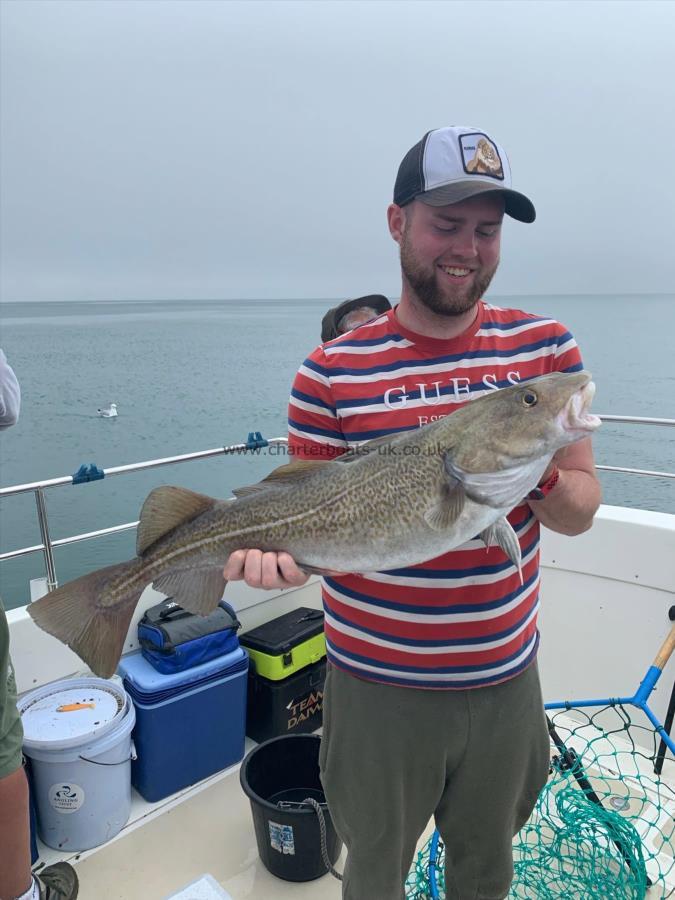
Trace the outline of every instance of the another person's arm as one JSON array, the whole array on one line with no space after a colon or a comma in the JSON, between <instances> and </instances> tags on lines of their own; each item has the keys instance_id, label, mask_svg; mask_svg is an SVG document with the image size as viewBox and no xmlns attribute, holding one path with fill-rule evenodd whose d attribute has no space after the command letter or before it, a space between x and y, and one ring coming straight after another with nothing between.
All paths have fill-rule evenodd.
<instances>
[{"instance_id":1,"label":"another person's arm","mask_svg":"<svg viewBox=\"0 0 675 900\"><path fill-rule=\"evenodd\" d=\"M7 362L4 352L0 349L0 429L7 428L17 423L20 406L20 388L14 372Z\"/></svg>"}]
</instances>

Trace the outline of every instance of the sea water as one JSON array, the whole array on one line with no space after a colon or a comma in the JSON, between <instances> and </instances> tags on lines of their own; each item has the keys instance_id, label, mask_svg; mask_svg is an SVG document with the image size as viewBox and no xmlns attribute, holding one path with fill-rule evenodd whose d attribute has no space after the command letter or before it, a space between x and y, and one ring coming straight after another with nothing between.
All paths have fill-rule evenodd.
<instances>
[{"instance_id":1,"label":"sea water","mask_svg":"<svg viewBox=\"0 0 675 900\"><path fill-rule=\"evenodd\" d=\"M323 313L338 300L274 300L6 303L3 308L1 344L22 386L22 407L19 425L0 433L1 485L6 486L73 474L83 462L105 468L241 443L250 431L260 431L266 437L285 436L288 395L297 367L318 342ZM675 366L671 335L675 332L675 295L633 296L564 296L491 298L491 302L556 317L573 332L598 388L593 408L598 413L675 418ZM257 481L284 459L263 454L219 457L45 491L51 540L137 520L143 499L158 484L176 484L223 498L235 487ZM604 424L594 440L597 463L662 471L675 471L675 428ZM134 555L135 534L127 532L55 549L58 582ZM666 479L601 473L604 502L675 513L675 481ZM33 493L0 499L0 550L5 551L41 543ZM0 562L0 592L7 609L27 602L29 579L45 576L42 553ZM118 418L100 418L96 410L116 402Z\"/></svg>"}]
</instances>

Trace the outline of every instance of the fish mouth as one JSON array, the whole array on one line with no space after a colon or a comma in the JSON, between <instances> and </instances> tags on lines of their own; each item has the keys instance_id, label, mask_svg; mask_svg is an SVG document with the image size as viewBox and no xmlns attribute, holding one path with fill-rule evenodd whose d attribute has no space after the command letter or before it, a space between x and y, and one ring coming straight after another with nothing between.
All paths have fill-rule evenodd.
<instances>
[{"instance_id":1,"label":"fish mouth","mask_svg":"<svg viewBox=\"0 0 675 900\"><path fill-rule=\"evenodd\" d=\"M563 411L562 426L567 431L587 433L593 431L599 427L601 423L600 418L589 411L596 389L594 382L589 380L584 386L573 394Z\"/></svg>"}]
</instances>

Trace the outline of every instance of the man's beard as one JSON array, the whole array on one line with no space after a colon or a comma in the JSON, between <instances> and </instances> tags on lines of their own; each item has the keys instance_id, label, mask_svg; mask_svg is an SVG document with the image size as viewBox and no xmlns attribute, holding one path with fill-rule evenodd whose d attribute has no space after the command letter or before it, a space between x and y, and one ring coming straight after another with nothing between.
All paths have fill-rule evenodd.
<instances>
[{"instance_id":1,"label":"man's beard","mask_svg":"<svg viewBox=\"0 0 675 900\"><path fill-rule=\"evenodd\" d=\"M448 317L459 316L469 311L486 292L495 273L497 265L476 278L468 289L460 288L453 294L451 284L446 292L438 289L436 267L430 272L416 258L406 231L404 231L400 246L400 259L403 275L419 302L433 313Z\"/></svg>"}]
</instances>

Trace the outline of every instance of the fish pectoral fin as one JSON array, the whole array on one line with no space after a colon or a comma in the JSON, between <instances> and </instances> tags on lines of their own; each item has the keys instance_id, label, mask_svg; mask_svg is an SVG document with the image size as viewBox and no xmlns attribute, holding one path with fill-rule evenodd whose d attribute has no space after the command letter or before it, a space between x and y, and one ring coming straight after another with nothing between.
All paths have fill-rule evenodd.
<instances>
[{"instance_id":1,"label":"fish pectoral fin","mask_svg":"<svg viewBox=\"0 0 675 900\"><path fill-rule=\"evenodd\" d=\"M480 537L488 548L493 545L499 546L516 567L520 577L521 584L523 583L521 559L521 550L519 541L517 536L511 525L505 517L502 517L480 533Z\"/></svg>"},{"instance_id":2,"label":"fish pectoral fin","mask_svg":"<svg viewBox=\"0 0 675 900\"><path fill-rule=\"evenodd\" d=\"M279 467L275 469L261 481L255 484L236 488L232 491L235 497L240 498L278 487L290 486L327 465L331 464L334 460L298 460Z\"/></svg>"},{"instance_id":3,"label":"fish pectoral fin","mask_svg":"<svg viewBox=\"0 0 675 900\"><path fill-rule=\"evenodd\" d=\"M431 528L437 531L443 531L453 526L461 514L466 500L466 495L462 485L453 480L443 484L440 497L424 514L425 521Z\"/></svg>"},{"instance_id":4,"label":"fish pectoral fin","mask_svg":"<svg viewBox=\"0 0 675 900\"><path fill-rule=\"evenodd\" d=\"M219 565L199 568L171 570L161 575L153 581L153 587L170 597L181 607L195 614L205 616L214 610L222 598L226 583L223 577L223 569Z\"/></svg>"},{"instance_id":5,"label":"fish pectoral fin","mask_svg":"<svg viewBox=\"0 0 675 900\"><path fill-rule=\"evenodd\" d=\"M142 506L137 533L137 555L141 555L158 540L180 525L195 518L212 507L216 501L211 497L176 486L161 486L151 491Z\"/></svg>"}]
</instances>

